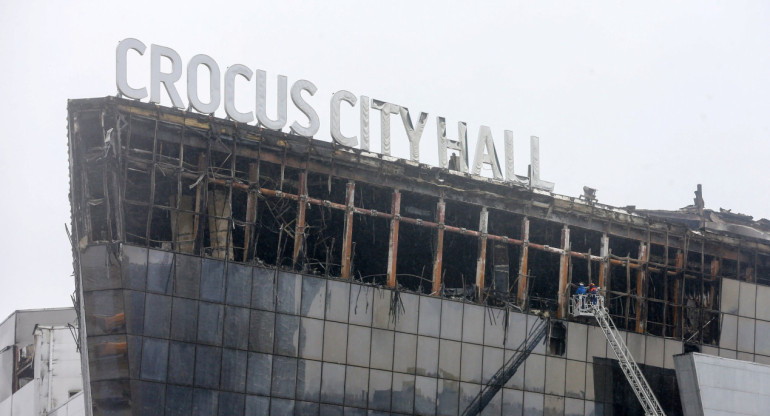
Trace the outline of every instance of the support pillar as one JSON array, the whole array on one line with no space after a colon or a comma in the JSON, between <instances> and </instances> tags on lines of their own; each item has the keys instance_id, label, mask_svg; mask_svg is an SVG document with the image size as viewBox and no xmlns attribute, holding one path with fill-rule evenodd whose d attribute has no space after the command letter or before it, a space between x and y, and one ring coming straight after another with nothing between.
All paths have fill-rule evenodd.
<instances>
[{"instance_id":1,"label":"support pillar","mask_svg":"<svg viewBox=\"0 0 770 416\"><path fill-rule=\"evenodd\" d=\"M487 241L488 219L488 212L485 206L483 207L480 215L479 230L481 236L479 242L479 246L477 262L476 275L477 297L479 301L481 301L485 285L485 276L486 254Z\"/></svg>"},{"instance_id":2,"label":"support pillar","mask_svg":"<svg viewBox=\"0 0 770 416\"><path fill-rule=\"evenodd\" d=\"M346 201L345 220L342 253L342 260L341 277L345 279L349 279L351 274L352 244L353 217L354 211L355 182L351 181L346 184Z\"/></svg>"},{"instance_id":3,"label":"support pillar","mask_svg":"<svg viewBox=\"0 0 770 416\"><path fill-rule=\"evenodd\" d=\"M569 263L570 239L570 229L565 225L562 230L561 235L561 248L563 251L560 257L558 291L557 302L558 306L557 311L557 319L565 319L567 315L567 309L569 296L569 292L567 287L568 283Z\"/></svg>"},{"instance_id":4,"label":"support pillar","mask_svg":"<svg viewBox=\"0 0 770 416\"><path fill-rule=\"evenodd\" d=\"M522 221L522 241L523 241L519 266L518 285L517 292L519 307L525 311L526 307L528 301L527 297L528 293L528 257L529 235L529 221L526 216Z\"/></svg>"},{"instance_id":5,"label":"support pillar","mask_svg":"<svg viewBox=\"0 0 770 416\"><path fill-rule=\"evenodd\" d=\"M300 260L301 255L305 240L305 222L308 193L306 184L307 174L306 172L301 172L299 176L299 196L297 216L295 227L295 233L293 254L292 261L292 267L296 269Z\"/></svg>"},{"instance_id":6,"label":"support pillar","mask_svg":"<svg viewBox=\"0 0 770 416\"><path fill-rule=\"evenodd\" d=\"M398 243L398 235L400 219L400 209L401 195L399 191L394 190L392 200L391 212L393 215L390 226L390 232L388 256L387 277L387 286L394 289L397 285L396 274Z\"/></svg>"},{"instance_id":7,"label":"support pillar","mask_svg":"<svg viewBox=\"0 0 770 416\"><path fill-rule=\"evenodd\" d=\"M636 272L636 301L635 332L640 333L644 333L646 325L645 295L645 291L647 276L647 263L649 255L648 250L648 246L644 243L640 243L638 259L640 260L640 266Z\"/></svg>"},{"instance_id":8,"label":"support pillar","mask_svg":"<svg viewBox=\"0 0 770 416\"><path fill-rule=\"evenodd\" d=\"M258 182L259 172L259 165L255 163L250 163L248 175L249 177L249 190L247 196L246 221L248 225L245 227L244 244L244 252L242 261L247 262L252 256L256 255L256 248L252 248L254 240L255 230L255 223L257 215L258 193L259 186Z\"/></svg>"},{"instance_id":9,"label":"support pillar","mask_svg":"<svg viewBox=\"0 0 770 416\"><path fill-rule=\"evenodd\" d=\"M602 263L599 270L599 275L597 285L602 288L608 289L605 281L609 275L609 269L610 265L609 256L609 239L606 233L604 233L601 239L601 244L600 255L602 258Z\"/></svg>"},{"instance_id":10,"label":"support pillar","mask_svg":"<svg viewBox=\"0 0 770 416\"><path fill-rule=\"evenodd\" d=\"M446 205L442 197L437 204L436 222L438 223L438 227L436 235L436 240L433 266L432 283L432 295L436 296L440 296L442 281L443 257L444 222L445 220L445 209Z\"/></svg>"}]
</instances>

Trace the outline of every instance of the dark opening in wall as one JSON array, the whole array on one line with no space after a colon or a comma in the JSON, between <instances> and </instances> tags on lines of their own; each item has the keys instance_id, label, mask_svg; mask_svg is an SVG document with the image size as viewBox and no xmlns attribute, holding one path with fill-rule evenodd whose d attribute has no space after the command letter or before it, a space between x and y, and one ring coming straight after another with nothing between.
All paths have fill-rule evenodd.
<instances>
[{"instance_id":1,"label":"dark opening in wall","mask_svg":"<svg viewBox=\"0 0 770 416\"><path fill-rule=\"evenodd\" d=\"M385 285L386 279L389 241L390 235L390 220L383 218L364 215L354 215L353 219L352 248L353 254L351 275L358 279L362 279L367 282L373 282ZM355 204L366 209L374 209L380 212L390 213L391 208L392 190L363 183L355 183Z\"/></svg>"},{"instance_id":2,"label":"dark opening in wall","mask_svg":"<svg viewBox=\"0 0 770 416\"><path fill-rule=\"evenodd\" d=\"M431 280L433 265L433 255L435 248L435 232L430 229L417 225L406 223L402 221L399 226L398 245L398 252L396 270L398 283L410 290L419 291L426 293L431 293ZM436 221L436 205L439 200L411 192L401 192L401 215L406 217L417 218L428 221Z\"/></svg>"},{"instance_id":3,"label":"dark opening in wall","mask_svg":"<svg viewBox=\"0 0 770 416\"><path fill-rule=\"evenodd\" d=\"M555 321L551 321L550 335L549 340L549 353L552 355L563 356L566 351L566 342L567 332L565 324L561 322Z\"/></svg>"},{"instance_id":4,"label":"dark opening in wall","mask_svg":"<svg viewBox=\"0 0 770 416\"><path fill-rule=\"evenodd\" d=\"M583 253L587 253L590 251L591 255L599 256L601 251L601 243L602 233L597 232L575 227L570 227L570 242L571 250Z\"/></svg>"},{"instance_id":5,"label":"dark opening in wall","mask_svg":"<svg viewBox=\"0 0 770 416\"><path fill-rule=\"evenodd\" d=\"M452 289L466 288L470 291L475 282L479 242L479 238L451 232L444 232L442 279L445 288ZM445 218L445 224L469 230L479 230L481 207L452 201L446 201ZM487 251L489 256L493 245L488 242Z\"/></svg>"},{"instance_id":6,"label":"dark opening in wall","mask_svg":"<svg viewBox=\"0 0 770 416\"><path fill-rule=\"evenodd\" d=\"M529 250L529 276L528 280L529 286L530 309L535 309L555 311L558 305L558 277L560 257L558 254L537 250Z\"/></svg>"},{"instance_id":7,"label":"dark opening in wall","mask_svg":"<svg viewBox=\"0 0 770 416\"><path fill-rule=\"evenodd\" d=\"M563 227L563 224L530 218L530 232L529 241L539 244L546 245L557 248L561 247L561 235Z\"/></svg>"},{"instance_id":8,"label":"dark opening in wall","mask_svg":"<svg viewBox=\"0 0 770 416\"><path fill-rule=\"evenodd\" d=\"M770 285L770 257L763 255L757 255L756 273L757 279L756 279L758 284L766 285Z\"/></svg>"},{"instance_id":9,"label":"dark opening in wall","mask_svg":"<svg viewBox=\"0 0 770 416\"><path fill-rule=\"evenodd\" d=\"M496 297L501 296L510 300L515 299L517 292L517 286L522 248L518 245L495 242L489 242L487 251L486 268L486 286L496 292ZM499 235L517 239L521 239L521 224L524 217L497 210L489 210L489 221L488 230L489 234Z\"/></svg>"}]
</instances>

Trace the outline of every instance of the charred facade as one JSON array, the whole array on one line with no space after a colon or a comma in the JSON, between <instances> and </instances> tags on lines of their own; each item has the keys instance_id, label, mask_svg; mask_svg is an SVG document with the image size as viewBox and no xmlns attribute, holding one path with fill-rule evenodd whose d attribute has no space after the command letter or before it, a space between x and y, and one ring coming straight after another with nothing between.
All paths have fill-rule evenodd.
<instances>
[{"instance_id":1,"label":"charred facade","mask_svg":"<svg viewBox=\"0 0 770 416\"><path fill-rule=\"evenodd\" d=\"M564 197L519 183L505 183L202 115L114 98L71 101L68 108L73 242L84 368L90 388L85 389L95 414L166 409L168 414L217 411L221 413L283 412L380 412L456 415L526 336L537 311L554 317L548 340L488 408L489 414L632 414L641 410L629 402L625 382L595 326L567 317L568 298L575 283L592 281L604 289L613 321L623 330L670 415L680 413L671 356L692 350L761 362L770 362L770 357L770 253L770 222L724 211L706 210L699 188L693 205L679 211L654 211L602 206L591 194L583 198ZM341 392L324 384L324 380L340 381ZM317 392L302 390L318 376ZM317 352L306 346L320 341ZM187 365L192 374L177 374ZM346 345L330 344L339 337Z\"/></svg>"}]
</instances>

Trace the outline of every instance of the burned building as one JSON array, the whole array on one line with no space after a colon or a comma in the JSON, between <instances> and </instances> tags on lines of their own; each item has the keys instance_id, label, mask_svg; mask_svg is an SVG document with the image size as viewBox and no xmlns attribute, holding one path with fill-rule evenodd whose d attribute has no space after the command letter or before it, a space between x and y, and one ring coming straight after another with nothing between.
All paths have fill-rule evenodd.
<instances>
[{"instance_id":1,"label":"burned building","mask_svg":"<svg viewBox=\"0 0 770 416\"><path fill-rule=\"evenodd\" d=\"M483 414L605 415L642 413L603 335L593 322L568 317L568 301L574 284L593 281L604 290L610 313L668 415L681 414L672 356L691 351L769 364L770 360L770 223L743 215L706 209L698 189L694 205L678 211L652 211L601 205L588 190L584 198L565 197L521 183L502 182L203 115L115 98L69 101L69 142L73 246L85 397L91 414L388 414L461 415L498 370L519 350L543 315L550 316L548 335L486 407Z\"/></svg>"}]
</instances>

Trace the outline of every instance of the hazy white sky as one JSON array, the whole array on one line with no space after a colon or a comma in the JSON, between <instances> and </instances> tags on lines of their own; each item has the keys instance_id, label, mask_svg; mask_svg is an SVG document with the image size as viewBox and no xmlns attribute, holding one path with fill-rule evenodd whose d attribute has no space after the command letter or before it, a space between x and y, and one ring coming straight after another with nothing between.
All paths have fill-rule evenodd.
<instances>
[{"instance_id":1,"label":"hazy white sky","mask_svg":"<svg viewBox=\"0 0 770 416\"><path fill-rule=\"evenodd\" d=\"M267 71L269 83L282 73L292 82L307 78L319 88L311 102L321 115L320 140L329 140L328 101L333 92L344 89L431 114L421 143L422 161L436 165L435 116L446 116L448 124L467 121L471 147L480 125L489 125L501 152L503 129L515 132L516 173L526 175L529 135L541 137L541 178L556 183L556 193L578 197L584 184L597 188L600 203L652 209L675 209L691 204L696 183L703 184L707 209L727 208L759 218L770 218L770 2L649 2L619 5L614 2L482 2L455 1L424 4L408 1L243 2L239 3L185 1L173 7L158 1L28 1L0 5L0 174L4 181L0 207L0 260L0 320L16 309L67 306L73 289L71 253L64 229L69 222L66 99L115 95L115 46L126 36L176 49L185 62L195 54L208 53L223 69L236 63ZM149 71L149 57L132 59L131 80L139 84ZM393 123L395 155L407 157L407 140L397 119ZM380 119L372 113L373 133Z\"/></svg>"}]
</instances>

